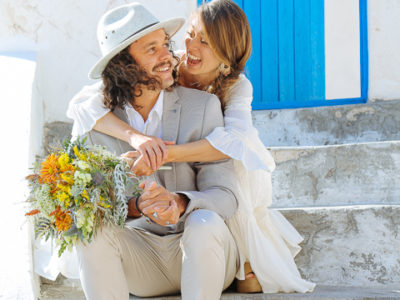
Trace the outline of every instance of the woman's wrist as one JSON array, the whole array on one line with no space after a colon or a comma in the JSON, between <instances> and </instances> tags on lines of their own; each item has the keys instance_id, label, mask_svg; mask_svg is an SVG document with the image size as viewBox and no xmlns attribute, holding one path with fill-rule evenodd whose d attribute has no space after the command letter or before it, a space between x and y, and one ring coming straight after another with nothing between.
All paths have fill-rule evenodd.
<instances>
[{"instance_id":1,"label":"woman's wrist","mask_svg":"<svg viewBox=\"0 0 400 300\"><path fill-rule=\"evenodd\" d=\"M131 129L127 130L126 129L125 134L126 137L125 141L130 144L130 145L136 149L137 149L138 145L138 140L144 136L143 134L139 133L134 130L129 130Z\"/></svg>"},{"instance_id":2,"label":"woman's wrist","mask_svg":"<svg viewBox=\"0 0 400 300\"><path fill-rule=\"evenodd\" d=\"M165 163L175 162L177 155L178 145L171 145L167 146L167 156L165 160Z\"/></svg>"}]
</instances>

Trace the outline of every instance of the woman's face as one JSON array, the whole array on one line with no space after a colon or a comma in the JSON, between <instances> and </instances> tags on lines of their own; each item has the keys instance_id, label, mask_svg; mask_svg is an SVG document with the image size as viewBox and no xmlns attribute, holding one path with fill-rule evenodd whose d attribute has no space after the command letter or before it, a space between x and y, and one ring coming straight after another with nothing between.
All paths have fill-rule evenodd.
<instances>
[{"instance_id":1,"label":"woman's face","mask_svg":"<svg viewBox=\"0 0 400 300\"><path fill-rule=\"evenodd\" d=\"M198 15L193 18L191 23L188 28L185 39L186 49L186 54L184 60L185 67L187 72L192 75L196 75L209 76L210 80L214 80L218 76L219 72L219 67L222 62L217 58L210 46L208 41L205 36L203 23L199 15Z\"/></svg>"}]
</instances>

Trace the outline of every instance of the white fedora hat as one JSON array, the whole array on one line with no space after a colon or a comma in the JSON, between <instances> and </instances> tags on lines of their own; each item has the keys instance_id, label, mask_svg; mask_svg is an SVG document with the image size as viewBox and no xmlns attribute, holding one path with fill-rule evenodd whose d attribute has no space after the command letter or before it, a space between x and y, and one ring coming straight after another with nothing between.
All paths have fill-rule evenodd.
<instances>
[{"instance_id":1,"label":"white fedora hat","mask_svg":"<svg viewBox=\"0 0 400 300\"><path fill-rule=\"evenodd\" d=\"M89 78L94 79L100 78L103 71L111 59L121 51L135 41L144 36L156 30L163 28L167 34L171 37L181 28L185 21L185 18L174 18L161 22L142 5L139 3L131 3L126 5L120 6L109 11L103 15L98 24L97 35L103 57L93 66L89 73Z\"/></svg>"}]
</instances>

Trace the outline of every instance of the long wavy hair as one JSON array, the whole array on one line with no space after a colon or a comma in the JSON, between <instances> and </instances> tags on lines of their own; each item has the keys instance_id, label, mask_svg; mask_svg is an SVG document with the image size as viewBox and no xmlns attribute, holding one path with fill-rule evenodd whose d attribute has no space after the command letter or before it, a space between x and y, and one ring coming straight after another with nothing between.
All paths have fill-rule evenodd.
<instances>
[{"instance_id":1,"label":"long wavy hair","mask_svg":"<svg viewBox=\"0 0 400 300\"><path fill-rule=\"evenodd\" d=\"M104 105L112 111L117 107L124 108L127 103L131 103L134 108L141 108L135 104L135 97L138 97L142 95L142 86L146 86L146 89L155 90L161 87L161 82L155 78L148 75L146 71L141 68L136 62L134 58L130 55L128 46L111 59L102 73L102 77L104 85L103 91L104 99ZM170 51L177 62L173 70L174 83L170 88L176 85L177 72L176 67L179 62L179 58L173 54L170 41Z\"/></svg>"},{"instance_id":2,"label":"long wavy hair","mask_svg":"<svg viewBox=\"0 0 400 300\"><path fill-rule=\"evenodd\" d=\"M217 95L224 109L226 96L231 86L236 83L240 74L244 71L245 65L251 54L252 45L250 28L247 17L241 8L231 0L214 0L210 2L202 4L198 9L197 13L201 18L204 25L205 34L211 48L219 60L223 62L222 68L226 68L230 74L224 75L222 71L217 78L207 87L206 91Z\"/></svg>"}]
</instances>

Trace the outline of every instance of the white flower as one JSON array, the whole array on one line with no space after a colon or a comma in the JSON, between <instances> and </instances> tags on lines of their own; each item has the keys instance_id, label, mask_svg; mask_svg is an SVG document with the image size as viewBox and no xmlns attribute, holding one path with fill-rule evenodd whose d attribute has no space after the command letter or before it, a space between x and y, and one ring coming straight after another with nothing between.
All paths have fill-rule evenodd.
<instances>
[{"instance_id":1,"label":"white flower","mask_svg":"<svg viewBox=\"0 0 400 300\"><path fill-rule=\"evenodd\" d=\"M84 161L78 160L80 161L77 162L77 166L82 170L87 170L91 167Z\"/></svg>"},{"instance_id":2,"label":"white flower","mask_svg":"<svg viewBox=\"0 0 400 300\"><path fill-rule=\"evenodd\" d=\"M44 215L49 216L50 213L55 210L56 207L54 202L51 197L50 192L50 187L48 184L44 184L34 191L34 196L37 201L37 204L38 208Z\"/></svg>"},{"instance_id":3,"label":"white flower","mask_svg":"<svg viewBox=\"0 0 400 300\"><path fill-rule=\"evenodd\" d=\"M92 174L79 171L75 171L74 176L75 183L79 185L80 186L86 186L92 179L91 175Z\"/></svg>"}]
</instances>

